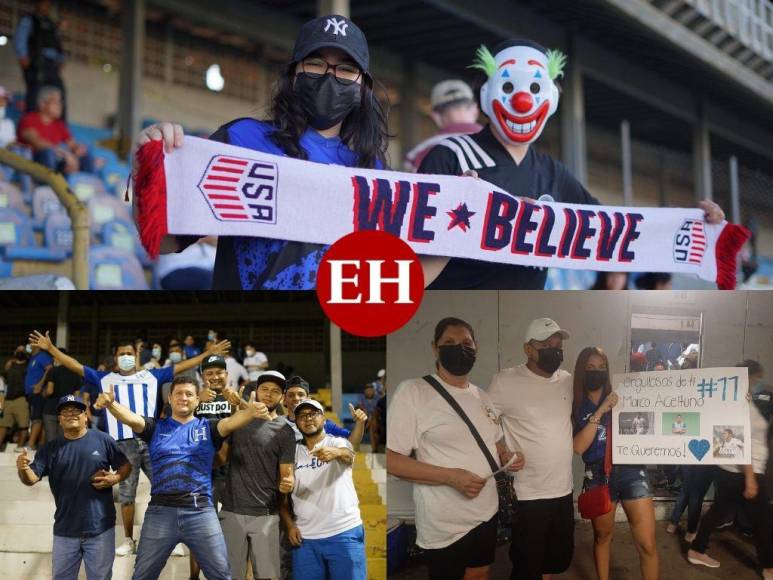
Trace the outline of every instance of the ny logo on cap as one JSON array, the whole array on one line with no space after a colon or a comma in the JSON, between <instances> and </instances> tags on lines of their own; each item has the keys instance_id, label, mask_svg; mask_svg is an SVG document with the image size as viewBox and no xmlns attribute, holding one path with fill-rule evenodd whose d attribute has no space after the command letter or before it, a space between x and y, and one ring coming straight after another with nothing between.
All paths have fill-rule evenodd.
<instances>
[{"instance_id":1,"label":"ny logo on cap","mask_svg":"<svg viewBox=\"0 0 773 580\"><path fill-rule=\"evenodd\" d=\"M218 356L214 355L212 356L210 356L207 362L211 362L217 360L218 358Z\"/></svg>"},{"instance_id":2,"label":"ny logo on cap","mask_svg":"<svg viewBox=\"0 0 773 580\"><path fill-rule=\"evenodd\" d=\"M67 401L74 401L75 399L76 398L72 395L70 395L67 397Z\"/></svg>"},{"instance_id":3,"label":"ny logo on cap","mask_svg":"<svg viewBox=\"0 0 773 580\"><path fill-rule=\"evenodd\" d=\"M332 34L338 35L339 33L343 36L346 36L346 28L348 27L348 23L343 19L339 21L335 18L328 18L324 30L326 33L330 27L333 26Z\"/></svg>"}]
</instances>

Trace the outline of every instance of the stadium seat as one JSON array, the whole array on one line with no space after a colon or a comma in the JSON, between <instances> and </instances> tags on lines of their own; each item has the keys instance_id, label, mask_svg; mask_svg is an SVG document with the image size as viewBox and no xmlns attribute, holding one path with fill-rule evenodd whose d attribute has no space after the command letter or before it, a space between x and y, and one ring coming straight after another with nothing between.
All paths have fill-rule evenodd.
<instances>
[{"instance_id":1,"label":"stadium seat","mask_svg":"<svg viewBox=\"0 0 773 580\"><path fill-rule=\"evenodd\" d=\"M6 261L27 260L60 262L67 258L64 250L45 248L37 246L30 218L14 209L0 209L0 248Z\"/></svg>"},{"instance_id":2,"label":"stadium seat","mask_svg":"<svg viewBox=\"0 0 773 580\"><path fill-rule=\"evenodd\" d=\"M72 190L78 199L84 203L90 201L94 196L106 194L105 186L99 176L79 172L71 174L68 178L68 182Z\"/></svg>"},{"instance_id":3,"label":"stadium seat","mask_svg":"<svg viewBox=\"0 0 773 580\"><path fill-rule=\"evenodd\" d=\"M44 228L44 238L46 247L50 249L57 249L63 251L69 256L72 252L73 240L73 235L70 217L63 213L52 213L46 217Z\"/></svg>"},{"instance_id":4,"label":"stadium seat","mask_svg":"<svg viewBox=\"0 0 773 580\"><path fill-rule=\"evenodd\" d=\"M35 220L41 223L45 223L47 216L55 213L65 213L64 207L59 200L56 194L50 186L38 186L33 190L32 203L32 215Z\"/></svg>"},{"instance_id":5,"label":"stadium seat","mask_svg":"<svg viewBox=\"0 0 773 580\"><path fill-rule=\"evenodd\" d=\"M129 251L136 255L143 267L150 267L154 263L149 257L139 241L139 234L133 222L129 220L121 219L116 219L103 225L101 235L104 246L105 245Z\"/></svg>"},{"instance_id":6,"label":"stadium seat","mask_svg":"<svg viewBox=\"0 0 773 580\"><path fill-rule=\"evenodd\" d=\"M106 160L105 164L100 171L101 176L109 192L118 197L122 198L130 171L128 165L116 160Z\"/></svg>"},{"instance_id":7,"label":"stadium seat","mask_svg":"<svg viewBox=\"0 0 773 580\"><path fill-rule=\"evenodd\" d=\"M128 205L122 201L112 196L103 193L90 199L88 203L88 209L91 222L91 226L92 236L101 235L104 224L117 219L131 222L130 210Z\"/></svg>"},{"instance_id":8,"label":"stadium seat","mask_svg":"<svg viewBox=\"0 0 773 580\"><path fill-rule=\"evenodd\" d=\"M0 181L0 208L8 208L15 209L23 213L28 213L29 209L19 188L12 183Z\"/></svg>"},{"instance_id":9,"label":"stadium seat","mask_svg":"<svg viewBox=\"0 0 773 580\"><path fill-rule=\"evenodd\" d=\"M141 264L134 254L118 248L106 246L97 246L90 249L90 264L89 281L91 290L147 290L148 287Z\"/></svg>"}]
</instances>

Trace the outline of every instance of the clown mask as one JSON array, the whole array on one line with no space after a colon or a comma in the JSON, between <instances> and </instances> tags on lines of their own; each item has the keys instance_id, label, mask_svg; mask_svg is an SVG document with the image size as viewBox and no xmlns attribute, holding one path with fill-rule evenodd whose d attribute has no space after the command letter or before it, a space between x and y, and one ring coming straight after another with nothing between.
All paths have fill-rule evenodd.
<instances>
[{"instance_id":1,"label":"clown mask","mask_svg":"<svg viewBox=\"0 0 773 580\"><path fill-rule=\"evenodd\" d=\"M558 88L553 80L562 75L566 57L558 51L544 51L524 43L501 49L494 57L484 45L478 48L476 62L470 67L482 70L489 78L480 89L481 108L490 120L492 127L507 141L514 143L532 143L539 137L549 117L557 110L559 99Z\"/></svg>"}]
</instances>

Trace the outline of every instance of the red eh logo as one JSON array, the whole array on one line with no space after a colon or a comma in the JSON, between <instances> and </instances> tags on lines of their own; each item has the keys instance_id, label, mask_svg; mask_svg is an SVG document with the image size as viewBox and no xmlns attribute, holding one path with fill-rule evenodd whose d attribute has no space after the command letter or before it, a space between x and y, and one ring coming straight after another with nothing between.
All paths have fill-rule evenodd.
<instances>
[{"instance_id":1,"label":"red eh logo","mask_svg":"<svg viewBox=\"0 0 773 580\"><path fill-rule=\"evenodd\" d=\"M198 185L199 190L207 201L215 217L221 221L254 221L271 224L276 224L278 169L275 163L223 155L215 155L209 163Z\"/></svg>"}]
</instances>

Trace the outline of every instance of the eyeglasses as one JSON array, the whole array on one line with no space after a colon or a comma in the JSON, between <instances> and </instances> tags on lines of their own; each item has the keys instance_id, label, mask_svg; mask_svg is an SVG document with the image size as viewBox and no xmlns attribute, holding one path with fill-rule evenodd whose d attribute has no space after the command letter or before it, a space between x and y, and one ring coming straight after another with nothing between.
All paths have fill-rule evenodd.
<instances>
[{"instance_id":1,"label":"eyeglasses","mask_svg":"<svg viewBox=\"0 0 773 580\"><path fill-rule=\"evenodd\" d=\"M306 421L317 418L323 414L317 410L312 412L304 413L296 415L296 421Z\"/></svg>"},{"instance_id":2,"label":"eyeglasses","mask_svg":"<svg viewBox=\"0 0 773 580\"><path fill-rule=\"evenodd\" d=\"M316 57L305 59L301 62L302 71L312 78L320 78L332 69L337 82L344 85L349 85L356 82L360 77L362 72L357 66L347 63L332 65L322 58Z\"/></svg>"}]
</instances>

